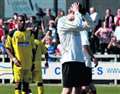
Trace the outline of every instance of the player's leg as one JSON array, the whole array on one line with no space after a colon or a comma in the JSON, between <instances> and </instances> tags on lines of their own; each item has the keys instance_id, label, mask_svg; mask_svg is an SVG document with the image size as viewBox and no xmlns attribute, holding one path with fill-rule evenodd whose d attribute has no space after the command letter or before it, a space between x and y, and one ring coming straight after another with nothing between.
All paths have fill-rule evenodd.
<instances>
[{"instance_id":1,"label":"player's leg","mask_svg":"<svg viewBox=\"0 0 120 94\"><path fill-rule=\"evenodd\" d=\"M89 85L89 88L92 94L96 94L96 88L93 83L92 80L92 68L87 67L88 79L89 77L88 81Z\"/></svg>"},{"instance_id":2,"label":"player's leg","mask_svg":"<svg viewBox=\"0 0 120 94\"><path fill-rule=\"evenodd\" d=\"M89 85L89 87L91 90L92 94L97 94L95 85L92 83Z\"/></svg>"},{"instance_id":3,"label":"player's leg","mask_svg":"<svg viewBox=\"0 0 120 94\"><path fill-rule=\"evenodd\" d=\"M21 94L21 83L19 82L15 82L15 94Z\"/></svg>"},{"instance_id":4,"label":"player's leg","mask_svg":"<svg viewBox=\"0 0 120 94\"><path fill-rule=\"evenodd\" d=\"M13 70L14 74L15 86L15 94L21 94L21 81L22 75L22 71L21 67L16 67L15 64Z\"/></svg>"},{"instance_id":5,"label":"player's leg","mask_svg":"<svg viewBox=\"0 0 120 94\"><path fill-rule=\"evenodd\" d=\"M89 86L82 86L80 90L82 91L80 91L81 93L79 94L91 94L91 90L90 90Z\"/></svg>"},{"instance_id":6,"label":"player's leg","mask_svg":"<svg viewBox=\"0 0 120 94\"><path fill-rule=\"evenodd\" d=\"M23 83L22 94L29 94L29 83L30 83L32 78L31 74L31 70L23 70L23 81L22 85Z\"/></svg>"},{"instance_id":7,"label":"player's leg","mask_svg":"<svg viewBox=\"0 0 120 94\"><path fill-rule=\"evenodd\" d=\"M29 83L27 82L23 82L23 85L22 94L29 94Z\"/></svg>"},{"instance_id":8,"label":"player's leg","mask_svg":"<svg viewBox=\"0 0 120 94\"><path fill-rule=\"evenodd\" d=\"M35 67L32 73L33 73L32 77L33 75L33 81L35 81L37 85L37 88L38 94L43 94L44 93L44 89L43 84L42 75L41 62L37 61L39 62L36 61L34 64L36 65L34 65Z\"/></svg>"},{"instance_id":9,"label":"player's leg","mask_svg":"<svg viewBox=\"0 0 120 94\"><path fill-rule=\"evenodd\" d=\"M38 82L37 84L38 94L43 94L44 93L44 89L43 84L42 82Z\"/></svg>"},{"instance_id":10,"label":"player's leg","mask_svg":"<svg viewBox=\"0 0 120 94\"><path fill-rule=\"evenodd\" d=\"M70 71L71 73L71 64L70 63L72 62L66 62L62 64L62 76L63 80L62 78L63 82L63 88L61 94L71 94L72 93L72 89L73 85L72 84L73 80L72 82ZM69 76L70 76L70 77L69 78Z\"/></svg>"},{"instance_id":11,"label":"player's leg","mask_svg":"<svg viewBox=\"0 0 120 94\"><path fill-rule=\"evenodd\" d=\"M32 94L32 91L29 87L28 94Z\"/></svg>"},{"instance_id":12,"label":"player's leg","mask_svg":"<svg viewBox=\"0 0 120 94\"><path fill-rule=\"evenodd\" d=\"M65 62L67 63L63 63L62 68L63 83L63 89L62 93L65 94L72 94L72 90L74 86L74 90L73 94L80 94L80 87L82 83L83 85L83 76L85 64L81 62Z\"/></svg>"},{"instance_id":13,"label":"player's leg","mask_svg":"<svg viewBox=\"0 0 120 94\"><path fill-rule=\"evenodd\" d=\"M29 89L28 90L28 94L32 94L32 91L30 87L30 83L28 87Z\"/></svg>"},{"instance_id":14,"label":"player's leg","mask_svg":"<svg viewBox=\"0 0 120 94\"><path fill-rule=\"evenodd\" d=\"M83 70L83 75L82 76L83 78L82 78L82 82L80 86L80 94L87 94L87 92L89 92L89 83L90 83L90 73L89 73L89 69L85 65ZM88 94L90 94L88 93ZM82 73L81 73L82 74Z\"/></svg>"},{"instance_id":15,"label":"player's leg","mask_svg":"<svg viewBox=\"0 0 120 94\"><path fill-rule=\"evenodd\" d=\"M72 93L70 94L80 94L81 90L80 92L80 87L73 87L72 89Z\"/></svg>"},{"instance_id":16,"label":"player's leg","mask_svg":"<svg viewBox=\"0 0 120 94\"><path fill-rule=\"evenodd\" d=\"M65 87L63 87L62 92L61 94L71 94L72 90L72 86L71 88Z\"/></svg>"},{"instance_id":17,"label":"player's leg","mask_svg":"<svg viewBox=\"0 0 120 94\"><path fill-rule=\"evenodd\" d=\"M42 77L42 70L38 70L40 71L36 71L36 80L37 84L38 94L43 94L44 92L43 82ZM38 74L40 75L37 75Z\"/></svg>"},{"instance_id":18,"label":"player's leg","mask_svg":"<svg viewBox=\"0 0 120 94\"><path fill-rule=\"evenodd\" d=\"M33 72L33 81L35 81L37 85L37 88L38 94L43 94L44 92L44 90L42 78L42 71L40 70L36 70L34 71Z\"/></svg>"},{"instance_id":19,"label":"player's leg","mask_svg":"<svg viewBox=\"0 0 120 94\"><path fill-rule=\"evenodd\" d=\"M82 86L81 91L82 92L84 92L81 94L85 94L83 93L85 92L89 94L96 94L96 88L92 82L92 68L86 67L86 70L85 75L86 73L85 82L85 86Z\"/></svg>"}]
</instances>

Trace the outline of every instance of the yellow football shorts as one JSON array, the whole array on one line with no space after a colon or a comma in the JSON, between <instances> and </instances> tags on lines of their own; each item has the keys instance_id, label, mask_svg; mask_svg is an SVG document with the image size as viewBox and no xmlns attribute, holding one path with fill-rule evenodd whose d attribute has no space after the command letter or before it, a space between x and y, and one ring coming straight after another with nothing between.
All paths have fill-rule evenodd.
<instances>
[{"instance_id":1,"label":"yellow football shorts","mask_svg":"<svg viewBox=\"0 0 120 94\"><path fill-rule=\"evenodd\" d=\"M22 67L18 67L14 65L13 71L14 73L14 78L15 82L23 82L23 81L27 82L31 82L32 78L32 75L31 70L26 69L28 70L22 69Z\"/></svg>"},{"instance_id":2,"label":"yellow football shorts","mask_svg":"<svg viewBox=\"0 0 120 94\"><path fill-rule=\"evenodd\" d=\"M41 82L42 82L42 73L41 64L42 63L38 62L33 63L35 64L35 68L32 73L32 77L33 81L38 82L36 81Z\"/></svg>"}]
</instances>

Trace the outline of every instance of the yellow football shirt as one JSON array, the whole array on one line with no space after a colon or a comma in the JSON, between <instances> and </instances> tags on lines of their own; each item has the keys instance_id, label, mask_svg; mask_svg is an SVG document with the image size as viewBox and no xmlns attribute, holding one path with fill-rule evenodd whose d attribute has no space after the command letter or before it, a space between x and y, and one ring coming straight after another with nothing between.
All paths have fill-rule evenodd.
<instances>
[{"instance_id":1,"label":"yellow football shirt","mask_svg":"<svg viewBox=\"0 0 120 94\"><path fill-rule=\"evenodd\" d=\"M45 46L42 42L43 41L38 40L34 40L34 42L36 46L35 60L34 62L35 66L35 70L41 70L41 63L42 55L46 53L47 52L47 48Z\"/></svg>"},{"instance_id":2,"label":"yellow football shirt","mask_svg":"<svg viewBox=\"0 0 120 94\"><path fill-rule=\"evenodd\" d=\"M14 53L14 54L17 59L18 59L22 66L23 71L24 69L27 70L25 69L30 69L32 65L32 50L34 43L34 37L32 36L30 31L22 31L24 32L20 31L15 31L12 37L8 36L6 42L5 47L10 49L15 52Z\"/></svg>"}]
</instances>

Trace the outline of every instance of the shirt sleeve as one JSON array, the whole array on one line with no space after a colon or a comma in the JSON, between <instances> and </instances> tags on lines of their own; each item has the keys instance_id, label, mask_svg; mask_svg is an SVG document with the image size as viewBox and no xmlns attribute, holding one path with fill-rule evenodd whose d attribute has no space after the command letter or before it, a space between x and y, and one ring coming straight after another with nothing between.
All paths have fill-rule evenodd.
<instances>
[{"instance_id":1,"label":"shirt sleeve","mask_svg":"<svg viewBox=\"0 0 120 94\"><path fill-rule=\"evenodd\" d=\"M43 55L44 54L47 52L47 48L45 46L42 42L42 41L35 39L34 41L35 45L41 46L40 47Z\"/></svg>"},{"instance_id":2,"label":"shirt sleeve","mask_svg":"<svg viewBox=\"0 0 120 94\"><path fill-rule=\"evenodd\" d=\"M88 45L90 45L88 37L87 31L82 31L80 32L81 36L81 42L83 46Z\"/></svg>"},{"instance_id":3,"label":"shirt sleeve","mask_svg":"<svg viewBox=\"0 0 120 94\"><path fill-rule=\"evenodd\" d=\"M31 38L31 44L32 48L35 48L34 36L32 33Z\"/></svg>"},{"instance_id":4,"label":"shirt sleeve","mask_svg":"<svg viewBox=\"0 0 120 94\"><path fill-rule=\"evenodd\" d=\"M47 49L43 43L41 42L42 54L45 54L47 51Z\"/></svg>"},{"instance_id":5,"label":"shirt sleeve","mask_svg":"<svg viewBox=\"0 0 120 94\"><path fill-rule=\"evenodd\" d=\"M75 17L74 21L71 21L67 20L67 17L62 17L62 18L58 20L58 24L57 27L58 31L77 31L84 30L85 29L82 23L82 17L80 13L78 12L76 12L75 15Z\"/></svg>"},{"instance_id":6,"label":"shirt sleeve","mask_svg":"<svg viewBox=\"0 0 120 94\"><path fill-rule=\"evenodd\" d=\"M12 51L12 38L8 35L6 40L5 43L5 48L11 49Z\"/></svg>"}]
</instances>

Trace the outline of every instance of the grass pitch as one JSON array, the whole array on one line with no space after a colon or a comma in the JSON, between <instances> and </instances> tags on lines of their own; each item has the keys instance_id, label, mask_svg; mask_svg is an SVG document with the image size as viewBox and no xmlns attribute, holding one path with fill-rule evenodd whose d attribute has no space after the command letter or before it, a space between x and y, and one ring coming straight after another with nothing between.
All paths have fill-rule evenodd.
<instances>
[{"instance_id":1,"label":"grass pitch","mask_svg":"<svg viewBox=\"0 0 120 94\"><path fill-rule=\"evenodd\" d=\"M103 86L99 85L99 87L97 84L96 88L97 86L97 94L120 94L120 86L111 86L107 85ZM60 94L62 89L62 86L60 85L45 85L45 90L44 88L45 92L44 94ZM14 94L14 85L0 85L0 94ZM32 85L31 88L33 93L31 94L37 94L37 89L35 85Z\"/></svg>"}]
</instances>

